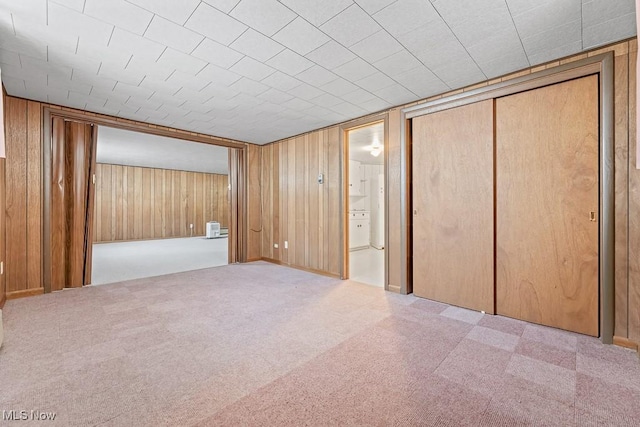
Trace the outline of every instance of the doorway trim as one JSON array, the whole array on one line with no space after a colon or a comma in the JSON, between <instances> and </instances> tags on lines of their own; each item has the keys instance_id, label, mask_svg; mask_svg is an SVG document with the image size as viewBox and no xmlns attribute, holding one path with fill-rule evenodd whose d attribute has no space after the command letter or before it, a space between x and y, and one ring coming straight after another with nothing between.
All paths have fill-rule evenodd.
<instances>
[{"instance_id":1,"label":"doorway trim","mask_svg":"<svg viewBox=\"0 0 640 427\"><path fill-rule=\"evenodd\" d=\"M615 297L614 284L615 277L614 261L614 147L614 57L613 51L544 70L520 77L402 109L401 114L400 144L401 148L401 188L409 188L411 177L408 173L411 169L411 160L406 161L411 152L411 120L416 117L488 99L492 99L595 74L599 76L599 106L600 110L599 153L599 184L600 197L599 204L601 214L599 228L599 284L600 338L604 344L612 344L614 329L614 301ZM407 264L402 266L403 278L401 285L408 293L412 292L412 284L408 272L412 269L411 237L410 232L402 232L402 250L411 256L402 258L402 262ZM405 194L401 204L402 218L410 218L407 224L401 224L402 230L410 231L412 218L410 194Z\"/></svg>"},{"instance_id":2,"label":"doorway trim","mask_svg":"<svg viewBox=\"0 0 640 427\"><path fill-rule=\"evenodd\" d=\"M43 245L42 250L43 264L42 268L44 293L51 293L51 243L50 238L51 226L50 222L51 206L51 185L52 137L52 120L54 116L67 120L92 124L96 126L106 126L126 130L225 147L229 148L230 158L229 184L230 220L234 225L236 231L229 241L229 263L239 263L246 262L247 256L246 232L242 228L247 222L247 164L243 159L247 159L248 143L235 142L213 137L208 137L198 134L161 127L153 127L147 123L137 122L73 110L55 108L44 104L42 118L42 138L43 160L42 176L43 180ZM232 180L232 174L238 179Z\"/></svg>"},{"instance_id":3,"label":"doorway trim","mask_svg":"<svg viewBox=\"0 0 640 427\"><path fill-rule=\"evenodd\" d=\"M388 190L389 186L388 173L388 142L389 126L388 111L348 122L339 126L339 145L341 154L340 159L341 181L340 214L341 244L342 250L340 254L340 279L349 279L349 214L348 210L349 204L349 145L348 132L354 130L379 123L383 123L384 127L384 138L383 145L384 163L383 167L384 173L384 183L385 187L384 200L385 205L384 210L385 266L384 289L389 291L389 252L388 248L389 232L388 213L389 215Z\"/></svg>"}]
</instances>

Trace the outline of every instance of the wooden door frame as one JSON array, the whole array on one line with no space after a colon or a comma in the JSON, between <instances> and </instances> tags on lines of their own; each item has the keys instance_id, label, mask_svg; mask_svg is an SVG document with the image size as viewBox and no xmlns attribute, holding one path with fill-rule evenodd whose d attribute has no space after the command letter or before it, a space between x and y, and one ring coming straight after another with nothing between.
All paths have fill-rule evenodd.
<instances>
[{"instance_id":1,"label":"wooden door frame","mask_svg":"<svg viewBox=\"0 0 640 427\"><path fill-rule=\"evenodd\" d=\"M341 279L348 279L350 275L349 272L349 214L348 210L349 204L349 149L348 132L354 130L379 123L383 123L384 129L383 152L384 156L384 183L385 187L384 200L385 205L384 212L385 268L384 289L389 291L389 253L388 246L389 236L388 219L389 215L388 190L389 186L388 171L389 144L388 143L389 123L388 112L385 112L352 121L339 125L339 145L341 154L340 159L341 180L340 213L341 246L340 259L340 275Z\"/></svg>"},{"instance_id":2,"label":"wooden door frame","mask_svg":"<svg viewBox=\"0 0 640 427\"><path fill-rule=\"evenodd\" d=\"M247 257L246 250L247 246L246 235L242 228L247 222L247 161L248 143L233 142L213 137L211 138L192 133L184 133L160 127L151 127L146 123L126 121L113 117L93 115L78 111L54 108L44 104L42 117L43 185L43 206L42 210L43 220L43 285L45 294L51 292L51 260L50 253L51 247L50 234L51 192L52 130L52 121L55 116L67 120L91 124L95 126L105 126L142 133L225 147L236 153L239 161L230 164L229 178L230 192L230 201L229 205L230 213L230 218L236 218L236 231L233 236L229 235L229 263L246 262ZM232 171L239 178L232 181L231 176Z\"/></svg>"},{"instance_id":3,"label":"wooden door frame","mask_svg":"<svg viewBox=\"0 0 640 427\"><path fill-rule=\"evenodd\" d=\"M480 101L509 95L590 75L598 75L599 79L599 190L600 194L599 253L599 293L600 337L603 343L612 345L614 329L614 273L614 194L614 56L613 51L591 57L537 72L517 78L402 109L401 114L400 144L401 148L401 187L410 189L411 175L411 120L416 117ZM412 292L412 285L409 271L412 267L411 257L403 256L411 253L411 193L401 195L402 264L402 273L401 292L408 293Z\"/></svg>"}]
</instances>

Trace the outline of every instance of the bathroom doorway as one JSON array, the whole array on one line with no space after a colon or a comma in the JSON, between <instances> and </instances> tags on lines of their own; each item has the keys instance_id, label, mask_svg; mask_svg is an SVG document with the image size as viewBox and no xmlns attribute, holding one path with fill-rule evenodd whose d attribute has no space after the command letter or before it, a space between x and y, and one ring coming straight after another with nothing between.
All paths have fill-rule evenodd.
<instances>
[{"instance_id":1,"label":"bathroom doorway","mask_svg":"<svg viewBox=\"0 0 640 427\"><path fill-rule=\"evenodd\" d=\"M386 212L385 181L385 121L379 121L363 126L348 130L346 136L348 159L347 225L348 231L347 242L349 279L374 286L385 287L385 242L386 238L385 217Z\"/></svg>"}]
</instances>

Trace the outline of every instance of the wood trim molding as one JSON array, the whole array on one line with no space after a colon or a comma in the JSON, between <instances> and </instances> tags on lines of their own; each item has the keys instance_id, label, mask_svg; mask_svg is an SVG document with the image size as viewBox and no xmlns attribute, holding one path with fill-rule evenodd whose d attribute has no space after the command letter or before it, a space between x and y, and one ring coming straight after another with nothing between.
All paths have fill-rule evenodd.
<instances>
[{"instance_id":1,"label":"wood trim molding","mask_svg":"<svg viewBox=\"0 0 640 427\"><path fill-rule=\"evenodd\" d=\"M35 288L31 289L23 290L8 292L6 296L6 300L11 300L26 297L34 296L44 294L44 289L45 288L41 287L39 288Z\"/></svg>"},{"instance_id":2,"label":"wood trim molding","mask_svg":"<svg viewBox=\"0 0 640 427\"><path fill-rule=\"evenodd\" d=\"M93 124L98 126L103 125L150 134L181 139L194 142L218 145L230 148L229 152L230 160L235 157L239 159L236 172L237 178L236 186L231 185L230 218L236 218L238 229L234 234L230 223L229 226L229 263L246 262L246 231L239 228L247 225L247 199L248 175L247 166L243 162L248 156L249 143L232 141L174 129L139 122L54 106L42 103L42 107L43 187L43 281L43 292L51 292L51 258L50 254L51 242L50 236L51 182L51 157L52 123L53 117ZM231 203L235 195L235 204ZM232 168L229 174L231 180Z\"/></svg>"},{"instance_id":3,"label":"wood trim molding","mask_svg":"<svg viewBox=\"0 0 640 427\"><path fill-rule=\"evenodd\" d=\"M349 155L348 132L357 129L379 123L384 123L384 163L385 185L388 189L388 142L389 114L386 110L385 112L380 113L353 120L339 125L339 144L341 156L340 162L341 180L341 190L339 210L341 214L340 217L341 243L340 266L341 270L340 277L343 279L348 279L350 275L349 270L349 241L348 243L349 229L348 211L349 205L349 184L348 180L349 174ZM388 241L388 193L386 190L385 195L385 245ZM388 272L389 268L388 253L388 249L385 252L385 289L388 290L389 279Z\"/></svg>"},{"instance_id":4,"label":"wood trim molding","mask_svg":"<svg viewBox=\"0 0 640 427\"><path fill-rule=\"evenodd\" d=\"M613 344L622 347L630 349L635 351L638 352L639 348L639 344L624 337L614 336L613 339Z\"/></svg>"},{"instance_id":5,"label":"wood trim molding","mask_svg":"<svg viewBox=\"0 0 640 427\"><path fill-rule=\"evenodd\" d=\"M337 279L341 279L340 275L336 274L329 273L325 271L309 268L293 265L277 260L269 258L264 257L252 261L263 261L278 265L287 267L320 275Z\"/></svg>"},{"instance_id":6,"label":"wood trim molding","mask_svg":"<svg viewBox=\"0 0 640 427\"><path fill-rule=\"evenodd\" d=\"M2 294L1 296L0 294L0 310L2 310L3 309L6 302L7 298L6 294Z\"/></svg>"},{"instance_id":7,"label":"wood trim molding","mask_svg":"<svg viewBox=\"0 0 640 427\"><path fill-rule=\"evenodd\" d=\"M232 141L212 136L208 137L194 132L183 131L178 129L165 127L108 116L100 115L64 108L55 108L47 104L43 104L45 110L49 110L50 114L77 121L112 127L120 129L128 130L168 137L234 148L243 148L251 143Z\"/></svg>"}]
</instances>

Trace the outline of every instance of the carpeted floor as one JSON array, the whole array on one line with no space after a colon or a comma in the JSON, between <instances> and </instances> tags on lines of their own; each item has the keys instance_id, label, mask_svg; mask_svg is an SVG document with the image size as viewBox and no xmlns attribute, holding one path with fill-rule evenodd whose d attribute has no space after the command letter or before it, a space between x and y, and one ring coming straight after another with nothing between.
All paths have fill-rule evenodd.
<instances>
[{"instance_id":1,"label":"carpeted floor","mask_svg":"<svg viewBox=\"0 0 640 427\"><path fill-rule=\"evenodd\" d=\"M198 237L101 243L93 245L91 285L97 285L175 273L219 266L228 264L228 238L209 239Z\"/></svg>"},{"instance_id":2,"label":"carpeted floor","mask_svg":"<svg viewBox=\"0 0 640 427\"><path fill-rule=\"evenodd\" d=\"M541 425L559 426L608 425L631 426L640 423L640 363L635 352L602 344L596 339L495 316L486 315L417 298L387 293L376 287L341 281L264 263L229 266L75 290L7 302L4 312L6 338L0 353L0 410L56 412L56 421L40 425L116 426L199 425L237 426L364 425L488 426Z\"/></svg>"}]
</instances>

